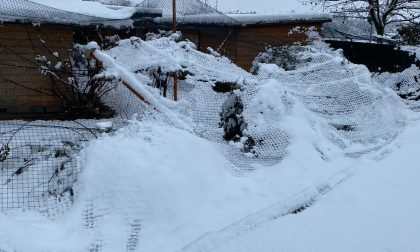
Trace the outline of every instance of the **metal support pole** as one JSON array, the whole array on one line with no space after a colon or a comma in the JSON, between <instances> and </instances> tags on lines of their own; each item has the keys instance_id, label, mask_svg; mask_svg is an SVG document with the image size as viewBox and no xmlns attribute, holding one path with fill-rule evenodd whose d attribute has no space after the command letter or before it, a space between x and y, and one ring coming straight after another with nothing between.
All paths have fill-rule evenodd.
<instances>
[{"instance_id":1,"label":"metal support pole","mask_svg":"<svg viewBox=\"0 0 420 252\"><path fill-rule=\"evenodd\" d=\"M173 13L173 33L176 33L177 31L177 15L176 0L174 0L172 1ZM177 101L178 99L177 88L178 90L178 82L176 73L174 73L173 76L174 82L173 91L174 101Z\"/></svg>"},{"instance_id":2,"label":"metal support pole","mask_svg":"<svg viewBox=\"0 0 420 252\"><path fill-rule=\"evenodd\" d=\"M176 0L174 0L172 1L173 13L173 32L174 34L177 30L176 24L177 22L177 15Z\"/></svg>"}]
</instances>

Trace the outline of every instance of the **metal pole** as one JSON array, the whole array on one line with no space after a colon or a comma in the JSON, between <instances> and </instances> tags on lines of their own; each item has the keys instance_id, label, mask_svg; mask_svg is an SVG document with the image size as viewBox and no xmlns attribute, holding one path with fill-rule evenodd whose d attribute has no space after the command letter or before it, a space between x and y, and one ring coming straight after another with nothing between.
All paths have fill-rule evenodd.
<instances>
[{"instance_id":1,"label":"metal pole","mask_svg":"<svg viewBox=\"0 0 420 252\"><path fill-rule=\"evenodd\" d=\"M173 13L173 33L176 33L177 31L177 15L176 0L174 0L172 1ZM178 87L178 85L177 74L175 73L174 72L173 77L174 81L173 94L174 101L177 101L178 99L177 91Z\"/></svg>"},{"instance_id":2,"label":"metal pole","mask_svg":"<svg viewBox=\"0 0 420 252\"><path fill-rule=\"evenodd\" d=\"M176 9L177 11L176 4L176 0L174 0L172 1L173 13L173 32L174 34L177 30L176 24L177 22L177 14Z\"/></svg>"}]
</instances>

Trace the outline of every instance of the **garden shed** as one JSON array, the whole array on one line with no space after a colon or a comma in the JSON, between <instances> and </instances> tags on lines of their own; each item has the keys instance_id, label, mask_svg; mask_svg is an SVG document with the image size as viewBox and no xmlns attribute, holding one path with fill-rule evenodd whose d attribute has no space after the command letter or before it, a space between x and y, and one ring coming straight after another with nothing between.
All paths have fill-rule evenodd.
<instances>
[{"instance_id":1,"label":"garden shed","mask_svg":"<svg viewBox=\"0 0 420 252\"><path fill-rule=\"evenodd\" d=\"M289 45L295 43L304 43L308 40L305 31L312 27L317 31L320 31L322 24L326 22L330 22L332 18L330 14L302 14L278 15L234 14L228 16L237 21L236 25L221 25L211 28L199 23L195 24L186 25L185 28L181 28L185 37L195 41L201 50L206 50L210 47L222 54L227 56L238 65L245 69L249 70L255 57L263 50L266 45L274 46Z\"/></svg>"},{"instance_id":2,"label":"garden shed","mask_svg":"<svg viewBox=\"0 0 420 252\"><path fill-rule=\"evenodd\" d=\"M177 7L177 28L182 32L183 36L196 44L200 50L206 51L209 47L221 54L230 58L233 62L247 70L251 68L253 59L263 50L266 45L276 46L297 43L305 43L307 39L305 31L312 27L318 32L324 23L332 21L332 15L327 13L316 13L298 14L298 13L270 15L264 14L230 14L226 15L199 1L189 0L187 5L184 1L182 5ZM150 1L146 0L139 6L161 8L163 12L162 17L155 18L153 23L148 23L146 27L144 23L135 23L136 27L141 28L148 32L152 28L157 29L168 30L172 30L172 12L167 0Z\"/></svg>"},{"instance_id":3,"label":"garden shed","mask_svg":"<svg viewBox=\"0 0 420 252\"><path fill-rule=\"evenodd\" d=\"M52 55L66 57L75 42L85 42L109 34L121 33L128 34L135 20L143 20L161 15L160 11L151 9L143 9L131 7L113 7L94 2L68 1L12 0L1 0L0 6L0 118L4 119L15 118L22 118L43 115L52 115L64 111L58 98L50 93L49 87L51 80L41 74L35 58L39 55Z\"/></svg>"}]
</instances>

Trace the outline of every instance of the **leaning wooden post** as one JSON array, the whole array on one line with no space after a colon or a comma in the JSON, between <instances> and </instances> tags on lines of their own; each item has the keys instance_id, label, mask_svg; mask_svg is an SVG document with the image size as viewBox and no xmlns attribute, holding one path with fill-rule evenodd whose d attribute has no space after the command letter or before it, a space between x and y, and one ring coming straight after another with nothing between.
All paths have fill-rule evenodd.
<instances>
[{"instance_id":1,"label":"leaning wooden post","mask_svg":"<svg viewBox=\"0 0 420 252\"><path fill-rule=\"evenodd\" d=\"M142 101L148 105L152 106L155 109L144 97L143 95L142 95L137 91L128 83L125 81L121 80L121 83L128 89L136 96ZM103 63L96 57L94 53L96 49L89 49L85 50L85 55L88 60L93 59L95 60L95 64L99 65Z\"/></svg>"},{"instance_id":2,"label":"leaning wooden post","mask_svg":"<svg viewBox=\"0 0 420 252\"><path fill-rule=\"evenodd\" d=\"M173 14L173 33L175 34L177 31L177 15L176 0L172 0ZM177 101L178 99L177 90L178 86L177 75L175 72L173 75L174 82L173 91L173 95L174 101Z\"/></svg>"}]
</instances>

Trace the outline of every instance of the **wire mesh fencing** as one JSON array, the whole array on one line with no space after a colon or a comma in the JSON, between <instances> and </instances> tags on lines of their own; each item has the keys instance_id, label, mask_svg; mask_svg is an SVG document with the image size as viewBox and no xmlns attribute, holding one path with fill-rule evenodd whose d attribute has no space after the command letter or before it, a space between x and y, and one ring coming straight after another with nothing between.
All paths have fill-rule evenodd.
<instances>
[{"instance_id":1,"label":"wire mesh fencing","mask_svg":"<svg viewBox=\"0 0 420 252\"><path fill-rule=\"evenodd\" d=\"M81 121L0 121L0 211L5 212L15 209L37 210L51 215L49 211L55 209L48 204L54 204L58 199L62 205L71 204L74 195L73 186L81 170L77 163L77 155L85 143L97 137L104 129L96 125L97 120L85 120Z\"/></svg>"}]
</instances>

